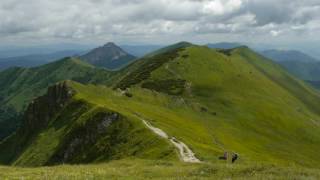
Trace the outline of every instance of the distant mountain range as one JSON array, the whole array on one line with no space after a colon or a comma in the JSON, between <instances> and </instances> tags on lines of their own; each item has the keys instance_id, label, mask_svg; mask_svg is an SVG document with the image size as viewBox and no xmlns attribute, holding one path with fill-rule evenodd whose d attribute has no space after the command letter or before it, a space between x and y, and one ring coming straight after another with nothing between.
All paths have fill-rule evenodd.
<instances>
[{"instance_id":1,"label":"distant mountain range","mask_svg":"<svg viewBox=\"0 0 320 180\"><path fill-rule=\"evenodd\" d=\"M95 45L86 44L68 43L56 43L58 44L38 45L22 46L16 45L0 46L0 59L3 58L17 57L22 56L37 55L41 55L52 54L56 52L67 51L65 50L72 51L81 52L85 52L89 49L91 49L95 47Z\"/></svg>"},{"instance_id":2,"label":"distant mountain range","mask_svg":"<svg viewBox=\"0 0 320 180\"><path fill-rule=\"evenodd\" d=\"M117 69L122 67L133 61L136 57L128 53L124 50L118 46L113 43L108 43L103 46L96 48L92 50L72 50L60 51L52 53L46 54L36 54L20 56L14 57L0 58L0 71L12 67L33 67L38 66L66 57L71 57L76 56L93 65L100 67L104 67L108 69ZM131 52L136 52L142 56L153 50L157 46L124 46L128 49L131 49Z\"/></svg>"},{"instance_id":3,"label":"distant mountain range","mask_svg":"<svg viewBox=\"0 0 320 180\"><path fill-rule=\"evenodd\" d=\"M0 58L0 70L2 70L11 67L33 67L45 64L50 62L56 60L60 59L64 57L71 56L79 55L83 53L84 53L84 51L70 50L64 50L66 51L62 51L46 54L37 54L21 56L4 58Z\"/></svg>"},{"instance_id":4,"label":"distant mountain range","mask_svg":"<svg viewBox=\"0 0 320 180\"><path fill-rule=\"evenodd\" d=\"M318 88L319 88L319 84L320 80L320 61L306 54L299 51L291 50L268 50L261 52L261 54L271 59L280 64L291 73L297 77L304 80L308 81L311 84Z\"/></svg>"},{"instance_id":5,"label":"distant mountain range","mask_svg":"<svg viewBox=\"0 0 320 180\"><path fill-rule=\"evenodd\" d=\"M218 43L211 43L207 44L207 47L211 48L220 49L231 49L243 46L244 45L240 43L220 42Z\"/></svg>"},{"instance_id":6,"label":"distant mountain range","mask_svg":"<svg viewBox=\"0 0 320 180\"><path fill-rule=\"evenodd\" d=\"M276 61L277 62L285 62L289 61L300 62L320 62L320 61L300 51L294 50L280 50L273 49L269 50L266 50L261 52L263 55Z\"/></svg>"},{"instance_id":7,"label":"distant mountain range","mask_svg":"<svg viewBox=\"0 0 320 180\"><path fill-rule=\"evenodd\" d=\"M163 47L165 46L157 45L120 45L120 46L122 49L130 54L131 54L137 57L141 57L154 51Z\"/></svg>"}]
</instances>

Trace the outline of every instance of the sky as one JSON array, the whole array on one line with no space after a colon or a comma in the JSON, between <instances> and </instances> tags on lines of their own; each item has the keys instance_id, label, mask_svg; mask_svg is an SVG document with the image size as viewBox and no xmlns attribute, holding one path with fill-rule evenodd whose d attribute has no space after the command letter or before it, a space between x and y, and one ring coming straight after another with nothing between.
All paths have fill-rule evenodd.
<instances>
[{"instance_id":1,"label":"sky","mask_svg":"<svg viewBox=\"0 0 320 180\"><path fill-rule=\"evenodd\" d=\"M110 41L122 44L168 44L180 41L188 41L196 43L205 43L226 41L231 42L241 42L261 44L271 44L281 47L309 47L320 46L320 0L314 0L187 0L0 0L0 45L28 45L58 43L66 43L99 44Z\"/></svg>"}]
</instances>

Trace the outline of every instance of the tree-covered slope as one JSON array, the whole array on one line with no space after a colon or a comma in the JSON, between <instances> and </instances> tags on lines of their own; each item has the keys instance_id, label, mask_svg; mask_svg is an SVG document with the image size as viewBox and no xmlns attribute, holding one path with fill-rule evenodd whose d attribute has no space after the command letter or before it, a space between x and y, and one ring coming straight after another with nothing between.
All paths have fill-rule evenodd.
<instances>
[{"instance_id":1,"label":"tree-covered slope","mask_svg":"<svg viewBox=\"0 0 320 180\"><path fill-rule=\"evenodd\" d=\"M57 82L64 80L72 80L84 83L103 83L107 85L112 73L105 70L98 69L75 58L65 58L56 62L33 68L11 68L0 73L0 108L2 112L0 118L1 129L0 134L0 139L9 134L16 129L21 113L31 101L33 99L45 93L47 87Z\"/></svg>"}]
</instances>

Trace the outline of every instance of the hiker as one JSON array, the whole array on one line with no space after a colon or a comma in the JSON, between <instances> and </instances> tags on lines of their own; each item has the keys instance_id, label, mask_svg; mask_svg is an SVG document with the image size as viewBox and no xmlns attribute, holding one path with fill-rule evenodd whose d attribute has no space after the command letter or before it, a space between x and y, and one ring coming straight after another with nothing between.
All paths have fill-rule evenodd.
<instances>
[{"instance_id":1,"label":"hiker","mask_svg":"<svg viewBox=\"0 0 320 180\"><path fill-rule=\"evenodd\" d=\"M224 152L224 155L219 157L220 160L227 160L228 158L228 153L226 152Z\"/></svg>"},{"instance_id":2,"label":"hiker","mask_svg":"<svg viewBox=\"0 0 320 180\"><path fill-rule=\"evenodd\" d=\"M238 154L236 153L234 153L232 157L232 163L234 163L238 158Z\"/></svg>"}]
</instances>

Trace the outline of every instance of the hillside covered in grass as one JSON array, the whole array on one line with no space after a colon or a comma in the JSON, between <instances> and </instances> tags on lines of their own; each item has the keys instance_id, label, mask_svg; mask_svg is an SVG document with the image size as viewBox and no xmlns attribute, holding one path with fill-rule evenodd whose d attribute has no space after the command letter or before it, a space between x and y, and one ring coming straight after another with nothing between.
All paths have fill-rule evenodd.
<instances>
[{"instance_id":1,"label":"hillside covered in grass","mask_svg":"<svg viewBox=\"0 0 320 180\"><path fill-rule=\"evenodd\" d=\"M174 162L182 159L177 148L173 146L172 140L184 143L202 163L222 163L217 158L226 152L239 154L238 164L266 163L281 166L301 166L317 168L320 157L317 151L320 147L320 131L319 126L320 108L319 93L293 77L280 67L245 47L228 50L213 50L206 47L190 45L171 49L142 58L121 71L115 73L105 85L84 84L70 81L61 84L64 90L59 90L61 83L49 89L47 94L30 104L24 115L22 129L0 144L0 163L5 164L35 166L65 163L92 163L133 157L143 159L165 159ZM144 122L166 133L168 140L151 131ZM113 117L117 117L115 121L107 120Z\"/></svg>"},{"instance_id":2,"label":"hillside covered in grass","mask_svg":"<svg viewBox=\"0 0 320 180\"><path fill-rule=\"evenodd\" d=\"M41 66L32 68L13 68L0 72L0 113L1 111L0 120L0 139L1 139L16 130L21 121L21 117L28 104L35 98L44 94L49 86L54 84L57 82L65 80L72 80L83 83L97 83L108 84L111 76L111 72L101 69L96 68L75 58L65 58L61 60Z\"/></svg>"},{"instance_id":3,"label":"hillside covered in grass","mask_svg":"<svg viewBox=\"0 0 320 180\"><path fill-rule=\"evenodd\" d=\"M101 162L131 156L154 159L177 159L174 149L166 142L148 130L141 121L135 118L128 116L91 102L77 97L81 95L81 91L73 87L79 84L73 83L67 81L50 87L45 95L34 100L28 107L23 118L22 127L14 134L1 143L0 158L1 163L8 164L28 166L37 166L67 163L84 163Z\"/></svg>"}]
</instances>

